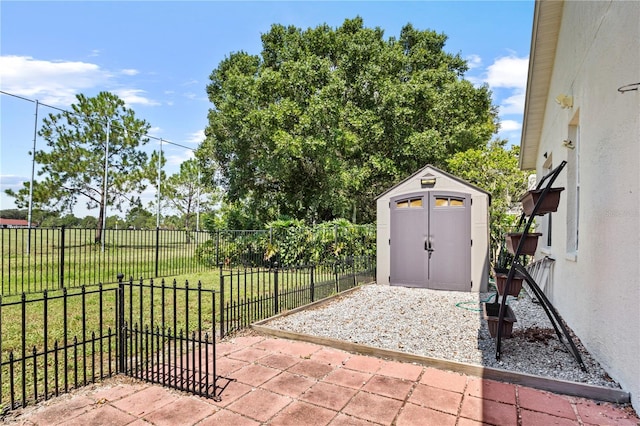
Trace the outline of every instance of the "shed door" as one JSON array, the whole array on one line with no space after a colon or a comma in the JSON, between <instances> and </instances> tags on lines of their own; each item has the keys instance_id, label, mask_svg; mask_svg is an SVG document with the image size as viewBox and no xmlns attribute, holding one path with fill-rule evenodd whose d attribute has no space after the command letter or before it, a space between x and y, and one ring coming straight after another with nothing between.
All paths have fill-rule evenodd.
<instances>
[{"instance_id":1,"label":"shed door","mask_svg":"<svg viewBox=\"0 0 640 426\"><path fill-rule=\"evenodd\" d=\"M398 285L436 289L469 291L471 284L471 237L470 195L453 192L426 191L391 198L390 284Z\"/></svg>"}]
</instances>

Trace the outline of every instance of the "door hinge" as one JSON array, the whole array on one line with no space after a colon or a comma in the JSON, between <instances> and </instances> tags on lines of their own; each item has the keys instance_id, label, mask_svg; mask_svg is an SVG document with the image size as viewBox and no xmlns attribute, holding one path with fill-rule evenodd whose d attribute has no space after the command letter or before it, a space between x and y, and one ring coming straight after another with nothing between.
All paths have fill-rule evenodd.
<instances>
[{"instance_id":1,"label":"door hinge","mask_svg":"<svg viewBox=\"0 0 640 426\"><path fill-rule=\"evenodd\" d=\"M389 245L391 245L391 239L389 239Z\"/></svg>"},{"instance_id":2,"label":"door hinge","mask_svg":"<svg viewBox=\"0 0 640 426\"><path fill-rule=\"evenodd\" d=\"M471 281L470 286L470 288L473 288L473 281Z\"/></svg>"},{"instance_id":3,"label":"door hinge","mask_svg":"<svg viewBox=\"0 0 640 426\"><path fill-rule=\"evenodd\" d=\"M388 278L388 282L390 283L390 275Z\"/></svg>"},{"instance_id":4,"label":"door hinge","mask_svg":"<svg viewBox=\"0 0 640 426\"><path fill-rule=\"evenodd\" d=\"M470 243L471 247L473 244L473 240L470 241L471 245Z\"/></svg>"}]
</instances>

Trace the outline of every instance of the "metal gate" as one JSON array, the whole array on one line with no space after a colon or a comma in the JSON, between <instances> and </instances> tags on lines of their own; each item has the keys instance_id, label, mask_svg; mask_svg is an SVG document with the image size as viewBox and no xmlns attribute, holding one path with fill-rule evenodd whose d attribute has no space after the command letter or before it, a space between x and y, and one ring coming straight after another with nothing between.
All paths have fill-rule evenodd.
<instances>
[{"instance_id":1,"label":"metal gate","mask_svg":"<svg viewBox=\"0 0 640 426\"><path fill-rule=\"evenodd\" d=\"M391 256L390 263L390 284L435 289L469 291L471 287L471 215L470 202L471 198L469 194L447 191L425 191L401 195L391 198L390 245Z\"/></svg>"},{"instance_id":2,"label":"metal gate","mask_svg":"<svg viewBox=\"0 0 640 426\"><path fill-rule=\"evenodd\" d=\"M216 313L216 292L197 286L157 283L130 280L124 283L120 274L118 285L74 288L15 297L0 297L0 418L11 410L45 400L118 374L123 374L146 381L212 398L217 398L214 329Z\"/></svg>"},{"instance_id":3,"label":"metal gate","mask_svg":"<svg viewBox=\"0 0 640 426\"><path fill-rule=\"evenodd\" d=\"M132 279L128 283L122 282L120 275L118 316L120 326L118 337L119 346L118 357L119 372L138 379L202 396L219 400L216 391L215 311L216 301L216 291L203 289L200 283L193 288L187 283L179 288L174 280L173 285L154 285L152 280L147 285L141 280L135 284Z\"/></svg>"}]
</instances>

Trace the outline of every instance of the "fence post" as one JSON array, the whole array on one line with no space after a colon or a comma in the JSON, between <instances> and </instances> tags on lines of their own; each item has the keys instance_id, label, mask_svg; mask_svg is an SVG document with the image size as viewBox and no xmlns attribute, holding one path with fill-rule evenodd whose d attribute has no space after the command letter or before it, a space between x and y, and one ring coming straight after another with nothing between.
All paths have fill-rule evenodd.
<instances>
[{"instance_id":1,"label":"fence post","mask_svg":"<svg viewBox=\"0 0 640 426\"><path fill-rule=\"evenodd\" d=\"M27 389L26 380L27 371L26 366L26 336L27 332L26 317L26 293L22 292L20 301L21 307L21 365L22 373L21 371L22 401L22 407L26 406L26 387Z\"/></svg>"},{"instance_id":2,"label":"fence post","mask_svg":"<svg viewBox=\"0 0 640 426\"><path fill-rule=\"evenodd\" d=\"M311 265L310 270L310 302L314 302L314 291L315 293L314 284L314 272L315 266L313 265Z\"/></svg>"},{"instance_id":3,"label":"fence post","mask_svg":"<svg viewBox=\"0 0 640 426\"><path fill-rule=\"evenodd\" d=\"M220 339L224 338L225 333L224 332L224 313L225 315L224 306L224 278L222 269L224 264L220 263L219 262L220 278L220 334ZM214 326L215 328L215 323Z\"/></svg>"},{"instance_id":4,"label":"fence post","mask_svg":"<svg viewBox=\"0 0 640 426\"><path fill-rule=\"evenodd\" d=\"M339 291L339 277L338 266L339 262L337 259L334 263L334 267L335 283L335 292L338 293Z\"/></svg>"},{"instance_id":5,"label":"fence post","mask_svg":"<svg viewBox=\"0 0 640 426\"><path fill-rule=\"evenodd\" d=\"M279 312L279 301L278 280L278 264L279 263L275 262L274 275L274 314L278 314Z\"/></svg>"},{"instance_id":6,"label":"fence post","mask_svg":"<svg viewBox=\"0 0 640 426\"><path fill-rule=\"evenodd\" d=\"M351 259L352 269L353 283L353 287L357 286L356 285L356 271L355 260L355 256L352 256Z\"/></svg>"},{"instance_id":7,"label":"fence post","mask_svg":"<svg viewBox=\"0 0 640 426\"><path fill-rule=\"evenodd\" d=\"M155 254L155 273L154 277L159 277L159 241L160 229L158 225L156 228L156 233Z\"/></svg>"},{"instance_id":8,"label":"fence post","mask_svg":"<svg viewBox=\"0 0 640 426\"><path fill-rule=\"evenodd\" d=\"M65 258L64 254L65 250L65 227L63 224L61 228L60 241L60 255L59 260L60 258L59 275L59 287L60 289L64 288L64 262Z\"/></svg>"},{"instance_id":9,"label":"fence post","mask_svg":"<svg viewBox=\"0 0 640 426\"><path fill-rule=\"evenodd\" d=\"M217 230L216 233L217 237L216 242L216 264L220 264L219 255L220 237L220 230Z\"/></svg>"},{"instance_id":10,"label":"fence post","mask_svg":"<svg viewBox=\"0 0 640 426\"><path fill-rule=\"evenodd\" d=\"M124 297L125 293L123 280L124 276L123 272L117 275L118 283L118 287L117 302L118 310L117 314L118 322L116 325L117 329L118 343L118 348L119 353L117 354L118 362L117 369L119 373L125 373L126 337L124 334L124 325L125 321L124 308Z\"/></svg>"}]
</instances>

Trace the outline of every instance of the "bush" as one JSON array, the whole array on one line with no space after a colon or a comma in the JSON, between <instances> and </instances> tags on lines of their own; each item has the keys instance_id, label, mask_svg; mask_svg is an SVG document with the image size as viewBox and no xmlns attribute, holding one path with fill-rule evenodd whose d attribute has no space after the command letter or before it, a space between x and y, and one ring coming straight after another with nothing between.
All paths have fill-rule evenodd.
<instances>
[{"instance_id":1,"label":"bush","mask_svg":"<svg viewBox=\"0 0 640 426\"><path fill-rule=\"evenodd\" d=\"M276 262L281 266L292 266L296 265L330 263L345 257L360 256L374 256L376 251L375 225L354 225L345 219L340 219L312 226L305 226L302 221L292 220L282 220L268 223L269 230L251 231L214 231L211 239L197 249L197 258L208 265L223 264L227 266L259 266L270 267Z\"/></svg>"}]
</instances>

